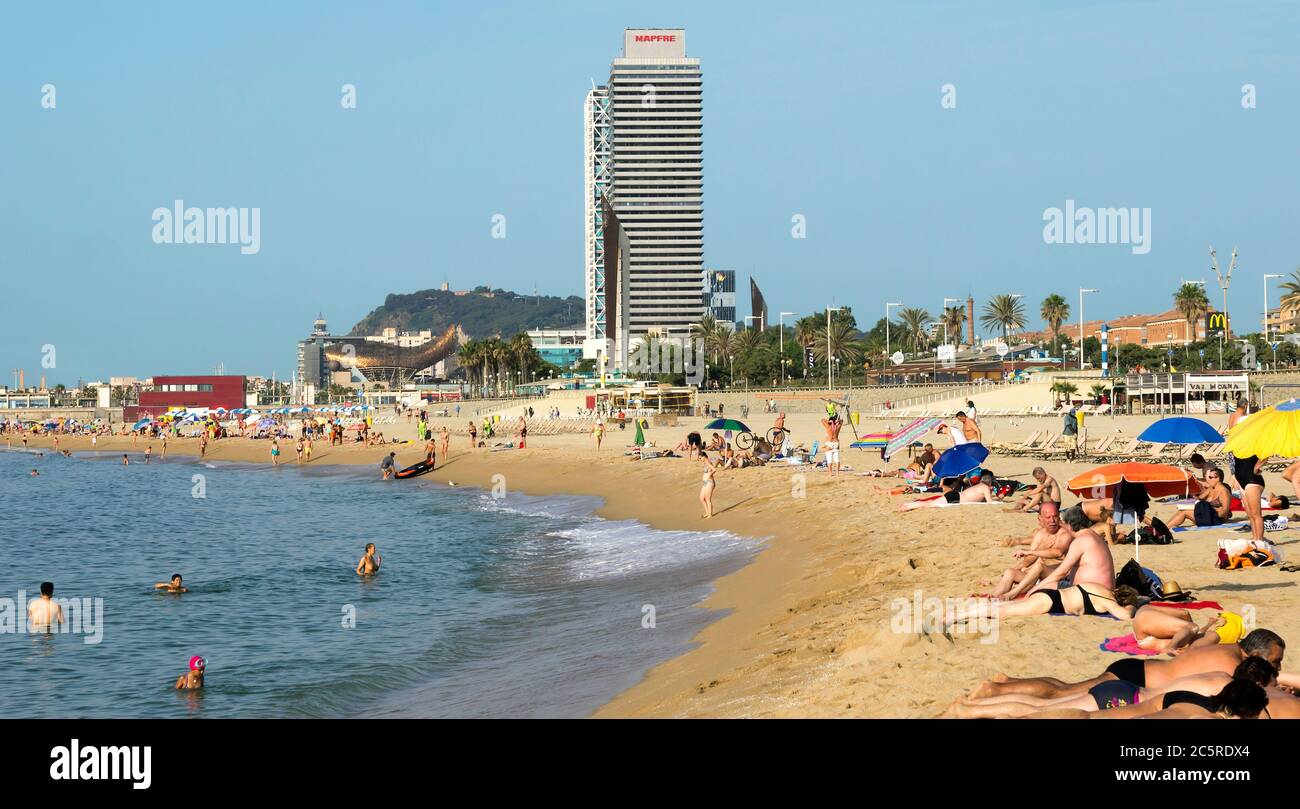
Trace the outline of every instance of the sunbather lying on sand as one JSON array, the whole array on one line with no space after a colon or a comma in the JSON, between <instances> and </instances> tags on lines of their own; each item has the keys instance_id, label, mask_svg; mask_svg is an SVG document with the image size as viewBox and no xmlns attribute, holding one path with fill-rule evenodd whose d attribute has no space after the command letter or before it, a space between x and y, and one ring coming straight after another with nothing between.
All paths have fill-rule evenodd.
<instances>
[{"instance_id":1,"label":"sunbather lying on sand","mask_svg":"<svg viewBox=\"0 0 1300 809\"><path fill-rule=\"evenodd\" d=\"M1002 601L991 599L981 599L973 609L957 611L948 626L976 618L985 618L995 615L999 618L1045 615L1112 615L1123 620L1131 620L1139 594L1131 588L1122 586L1113 590L1090 583L1085 587L1080 585L1066 588L1037 590L1022 599L1011 601Z\"/></svg>"},{"instance_id":2,"label":"sunbather lying on sand","mask_svg":"<svg viewBox=\"0 0 1300 809\"><path fill-rule=\"evenodd\" d=\"M988 484L980 482L962 489L960 487L960 478L946 479L941 483L942 496L931 499L919 500L907 503L902 506L902 511L908 511L919 508L932 507L940 507L951 504L991 503L996 502L992 491Z\"/></svg>"},{"instance_id":3,"label":"sunbather lying on sand","mask_svg":"<svg viewBox=\"0 0 1300 809\"><path fill-rule=\"evenodd\" d=\"M1251 656L1262 657L1280 671L1286 644L1280 636L1266 629L1255 629L1238 643L1195 647L1172 659L1166 660L1158 659L1124 658L1116 661L1095 677L1072 683L1049 677L1014 678L999 674L979 686L971 693L971 697L988 697L1006 694L1024 694L1042 697L1072 696L1085 693L1099 683L1120 679L1138 687L1162 688L1180 677L1216 671L1231 675L1241 662ZM1280 674L1279 682L1289 688L1295 680Z\"/></svg>"},{"instance_id":4,"label":"sunbather lying on sand","mask_svg":"<svg viewBox=\"0 0 1300 809\"><path fill-rule=\"evenodd\" d=\"M1199 627L1193 620L1189 611L1180 608L1146 604L1138 609L1133 619L1133 633L1141 648L1176 654L1186 647L1212 645L1222 642L1215 630L1226 625L1225 620L1217 615ZM1237 642L1235 637L1231 642Z\"/></svg>"},{"instance_id":5,"label":"sunbather lying on sand","mask_svg":"<svg viewBox=\"0 0 1300 809\"><path fill-rule=\"evenodd\" d=\"M1210 672L1186 676L1173 681L1163 688L1139 688L1123 681L1110 681L1096 685L1085 694L1049 699L1018 695L984 698L963 698L954 702L943 715L949 718L1054 718L1125 719L1151 715L1184 704L1206 705L1207 699L1221 694L1231 683L1239 681L1249 683L1261 689L1275 686L1277 671L1261 658L1247 658L1230 674Z\"/></svg>"},{"instance_id":6,"label":"sunbather lying on sand","mask_svg":"<svg viewBox=\"0 0 1300 809\"><path fill-rule=\"evenodd\" d=\"M1249 656L1230 674L1219 671L1205 672L1181 677L1160 688L1139 687L1122 680L1110 680L1093 686L1086 693L1050 698L1019 694L975 698L971 697L958 698L943 715L950 718L1002 718L1034 716L1040 712L1068 710L1079 712L1078 718L1120 719L1146 715L1173 705L1166 705L1165 696L1191 694L1207 697L1217 694L1234 679L1244 679L1262 687L1275 686L1277 671L1265 659ZM1053 713L1054 718L1066 718L1060 713Z\"/></svg>"}]
</instances>

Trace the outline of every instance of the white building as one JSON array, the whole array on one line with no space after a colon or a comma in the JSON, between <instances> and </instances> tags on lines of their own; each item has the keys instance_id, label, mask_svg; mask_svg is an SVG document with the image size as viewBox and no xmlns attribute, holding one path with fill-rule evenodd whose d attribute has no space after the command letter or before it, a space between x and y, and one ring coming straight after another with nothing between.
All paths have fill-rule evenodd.
<instances>
[{"instance_id":1,"label":"white building","mask_svg":"<svg viewBox=\"0 0 1300 809\"><path fill-rule=\"evenodd\" d=\"M613 60L608 84L589 91L584 109L585 240L588 340L634 345L648 335L685 335L703 314L702 83L700 60L686 57L684 29L626 29L622 56ZM606 277L612 270L601 200L608 199L627 243L622 278ZM627 352L613 350L615 369ZM622 280L626 294L613 285Z\"/></svg>"}]
</instances>

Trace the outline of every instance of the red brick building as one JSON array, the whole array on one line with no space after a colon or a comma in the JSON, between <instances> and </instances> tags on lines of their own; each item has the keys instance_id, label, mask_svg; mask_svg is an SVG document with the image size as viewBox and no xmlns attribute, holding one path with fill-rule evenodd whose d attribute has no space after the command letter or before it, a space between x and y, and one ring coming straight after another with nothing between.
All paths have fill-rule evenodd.
<instances>
[{"instance_id":1,"label":"red brick building","mask_svg":"<svg viewBox=\"0 0 1300 809\"><path fill-rule=\"evenodd\" d=\"M125 408L124 419L131 423L146 415L156 416L176 408L224 408L228 410L245 407L245 376L154 376L151 387L141 391L139 406Z\"/></svg>"}]
</instances>

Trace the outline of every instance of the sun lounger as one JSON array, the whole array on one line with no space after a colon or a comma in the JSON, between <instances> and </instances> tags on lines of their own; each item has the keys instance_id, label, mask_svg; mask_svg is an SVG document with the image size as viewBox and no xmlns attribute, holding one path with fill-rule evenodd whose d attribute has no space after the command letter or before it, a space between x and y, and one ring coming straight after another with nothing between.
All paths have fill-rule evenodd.
<instances>
[{"instance_id":1,"label":"sun lounger","mask_svg":"<svg viewBox=\"0 0 1300 809\"><path fill-rule=\"evenodd\" d=\"M1035 443L1041 435L1042 431L1035 431L1019 444L995 444L990 449L998 454L1010 456L1017 456L1029 451L1035 446Z\"/></svg>"}]
</instances>

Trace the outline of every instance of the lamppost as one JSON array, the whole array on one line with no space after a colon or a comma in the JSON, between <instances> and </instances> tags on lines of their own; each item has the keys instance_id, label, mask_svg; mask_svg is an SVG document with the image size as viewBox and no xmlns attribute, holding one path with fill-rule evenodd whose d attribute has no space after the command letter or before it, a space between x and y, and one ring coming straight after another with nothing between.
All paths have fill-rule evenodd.
<instances>
[{"instance_id":1,"label":"lamppost","mask_svg":"<svg viewBox=\"0 0 1300 809\"><path fill-rule=\"evenodd\" d=\"M1215 272L1223 294L1223 307L1224 327L1221 333L1220 346L1219 369L1223 368L1223 348L1229 326L1228 307L1227 295L1238 252L1235 246L1226 275L1221 271L1217 262L1217 253L1212 246L1210 250L1212 268Z\"/></svg>"},{"instance_id":2,"label":"lamppost","mask_svg":"<svg viewBox=\"0 0 1300 809\"><path fill-rule=\"evenodd\" d=\"M1084 362L1084 350L1083 345L1085 337L1084 336L1084 293L1095 293L1099 290L1090 288L1079 288L1079 299L1080 303L1079 308L1080 317L1079 332L1080 335L1078 348L1079 356L1079 370L1082 371Z\"/></svg>"},{"instance_id":3,"label":"lamppost","mask_svg":"<svg viewBox=\"0 0 1300 809\"><path fill-rule=\"evenodd\" d=\"M844 307L834 307L826 306L827 350L828 392L833 388L833 375L831 357L832 353L831 346L831 311L842 311Z\"/></svg>"},{"instance_id":4,"label":"lamppost","mask_svg":"<svg viewBox=\"0 0 1300 809\"><path fill-rule=\"evenodd\" d=\"M783 338L784 334L783 319L784 315L789 314L793 316L794 312L783 312L779 312L779 356L781 359L781 383L784 387L786 376L786 360L784 356L783 345Z\"/></svg>"},{"instance_id":5,"label":"lamppost","mask_svg":"<svg viewBox=\"0 0 1300 809\"><path fill-rule=\"evenodd\" d=\"M885 364L882 364L882 378L883 376L883 370L890 361L890 311L891 307L902 307L903 303L890 303L886 302L886 337Z\"/></svg>"},{"instance_id":6,"label":"lamppost","mask_svg":"<svg viewBox=\"0 0 1300 809\"><path fill-rule=\"evenodd\" d=\"M1264 274L1264 337L1266 342L1272 345L1272 340L1270 339L1268 319L1268 302L1267 285L1269 279L1285 277L1281 274ZM1273 370L1276 370L1276 348L1273 347L1274 362L1273 363Z\"/></svg>"}]
</instances>

